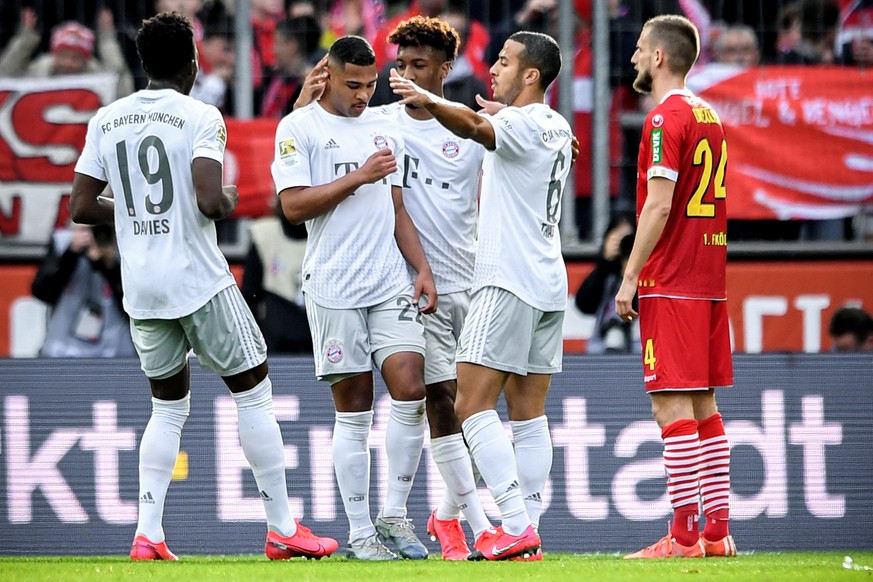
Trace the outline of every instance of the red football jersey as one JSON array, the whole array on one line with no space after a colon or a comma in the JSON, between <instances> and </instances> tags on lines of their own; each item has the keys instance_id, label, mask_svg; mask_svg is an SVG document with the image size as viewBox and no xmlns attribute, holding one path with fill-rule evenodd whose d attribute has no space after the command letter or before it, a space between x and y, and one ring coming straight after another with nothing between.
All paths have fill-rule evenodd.
<instances>
[{"instance_id":1,"label":"red football jersey","mask_svg":"<svg viewBox=\"0 0 873 582\"><path fill-rule=\"evenodd\" d=\"M639 278L639 297L652 296L725 300L727 236L725 173L728 156L724 130L716 113L706 102L687 92L670 92L648 115L643 129L638 161L637 188L637 214L638 218L647 197L647 181L656 177L675 181L671 212L664 230Z\"/></svg>"}]
</instances>

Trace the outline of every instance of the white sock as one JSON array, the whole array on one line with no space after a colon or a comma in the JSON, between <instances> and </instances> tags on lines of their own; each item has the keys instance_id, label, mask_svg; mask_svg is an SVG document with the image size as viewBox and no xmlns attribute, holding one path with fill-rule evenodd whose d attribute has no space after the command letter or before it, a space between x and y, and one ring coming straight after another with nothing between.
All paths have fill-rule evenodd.
<instances>
[{"instance_id":1,"label":"white sock","mask_svg":"<svg viewBox=\"0 0 873 582\"><path fill-rule=\"evenodd\" d=\"M464 437L469 446L472 457L501 512L504 531L511 535L520 535L530 525L519 485L515 459L512 445L495 410L486 410L470 416L462 425Z\"/></svg>"},{"instance_id":2,"label":"white sock","mask_svg":"<svg viewBox=\"0 0 873 582\"><path fill-rule=\"evenodd\" d=\"M447 487L442 500L436 512L436 518L442 520L457 519L462 510L474 534L474 539L492 526L481 505L468 450L460 433L432 439L430 445L431 455Z\"/></svg>"},{"instance_id":3,"label":"white sock","mask_svg":"<svg viewBox=\"0 0 873 582\"><path fill-rule=\"evenodd\" d=\"M165 499L179 451L181 432L190 410L190 392L181 400L169 401L152 398L152 412L140 442L139 459L139 511L136 535L143 535L156 544L165 540L162 526L162 517Z\"/></svg>"},{"instance_id":4,"label":"white sock","mask_svg":"<svg viewBox=\"0 0 873 582\"><path fill-rule=\"evenodd\" d=\"M387 491L385 504L381 511L382 517L407 517L407 501L413 485L414 477L419 465L425 436L425 399L415 401L402 401L392 400L389 418L386 429L385 446L388 463Z\"/></svg>"},{"instance_id":5,"label":"white sock","mask_svg":"<svg viewBox=\"0 0 873 582\"><path fill-rule=\"evenodd\" d=\"M287 490L283 442L280 430L273 411L272 385L268 376L258 384L249 390L239 393L232 394L236 404L238 413L238 426L240 442L246 458L250 465L264 506L268 528L284 536L290 536L296 534L296 524L290 512Z\"/></svg>"},{"instance_id":6,"label":"white sock","mask_svg":"<svg viewBox=\"0 0 873 582\"><path fill-rule=\"evenodd\" d=\"M553 451L547 419L546 415L524 421L511 421L518 476L526 510L533 525L538 528L543 502L542 498L552 464Z\"/></svg>"},{"instance_id":7,"label":"white sock","mask_svg":"<svg viewBox=\"0 0 873 582\"><path fill-rule=\"evenodd\" d=\"M368 439L373 418L373 410L363 412L336 412L332 444L332 453L336 476L350 528L349 541L367 537L375 533L375 528L370 517L369 506L370 457Z\"/></svg>"}]
</instances>

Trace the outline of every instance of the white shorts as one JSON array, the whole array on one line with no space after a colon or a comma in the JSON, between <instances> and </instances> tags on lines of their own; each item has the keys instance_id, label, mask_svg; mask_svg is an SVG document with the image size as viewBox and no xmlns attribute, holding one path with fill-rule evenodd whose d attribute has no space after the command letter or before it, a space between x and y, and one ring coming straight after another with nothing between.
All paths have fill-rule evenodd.
<instances>
[{"instance_id":1,"label":"white shorts","mask_svg":"<svg viewBox=\"0 0 873 582\"><path fill-rule=\"evenodd\" d=\"M220 291L201 308L189 315L171 320L154 319L140 320L131 319L130 326L132 339L141 361L141 367L147 377L154 379L166 378L179 372L187 362L188 352L192 347L201 364L224 378L255 368L266 360L266 346L261 332L237 285L231 285Z\"/></svg>"},{"instance_id":2,"label":"white shorts","mask_svg":"<svg viewBox=\"0 0 873 582\"><path fill-rule=\"evenodd\" d=\"M457 358L457 362L466 362L520 375L535 374L552 374L560 372L562 368L563 340L562 330L564 311L545 312L535 309L505 289L489 286L478 290L473 294L470 309L460 338Z\"/></svg>"},{"instance_id":3,"label":"white shorts","mask_svg":"<svg viewBox=\"0 0 873 582\"><path fill-rule=\"evenodd\" d=\"M458 343L466 316L470 307L470 291L460 291L439 296L437 312L423 316L425 342L426 346L425 361L425 384L428 385L457 378L456 358Z\"/></svg>"},{"instance_id":4,"label":"white shorts","mask_svg":"<svg viewBox=\"0 0 873 582\"><path fill-rule=\"evenodd\" d=\"M384 360L395 353L406 352L425 353L425 342L421 315L412 301L412 286L408 290L376 306L351 309L332 309L317 304L310 295L304 294L304 298L313 341L313 351L317 378L333 384L347 377L371 371L374 363L380 370Z\"/></svg>"}]
</instances>

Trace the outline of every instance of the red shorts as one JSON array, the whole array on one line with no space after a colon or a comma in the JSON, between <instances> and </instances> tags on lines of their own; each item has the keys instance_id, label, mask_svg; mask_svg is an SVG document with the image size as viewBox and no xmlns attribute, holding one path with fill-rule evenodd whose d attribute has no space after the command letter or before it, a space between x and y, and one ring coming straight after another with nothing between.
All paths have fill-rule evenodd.
<instances>
[{"instance_id":1,"label":"red shorts","mask_svg":"<svg viewBox=\"0 0 873 582\"><path fill-rule=\"evenodd\" d=\"M645 386L647 392L674 390L698 390L713 387L724 387L733 385L733 374L729 327L726 301L678 299L655 297L644 297L639 299L640 325Z\"/></svg>"}]
</instances>

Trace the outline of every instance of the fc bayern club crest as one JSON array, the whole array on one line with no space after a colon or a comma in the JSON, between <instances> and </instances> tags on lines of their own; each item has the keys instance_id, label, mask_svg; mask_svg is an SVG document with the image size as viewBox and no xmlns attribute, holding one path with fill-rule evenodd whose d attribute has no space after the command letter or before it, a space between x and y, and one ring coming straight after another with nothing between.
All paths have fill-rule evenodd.
<instances>
[{"instance_id":1,"label":"fc bayern club crest","mask_svg":"<svg viewBox=\"0 0 873 582\"><path fill-rule=\"evenodd\" d=\"M658 128L662 126L664 122L664 117L660 114L655 114L652 119L652 123L653 127Z\"/></svg>"},{"instance_id":2,"label":"fc bayern club crest","mask_svg":"<svg viewBox=\"0 0 873 582\"><path fill-rule=\"evenodd\" d=\"M388 141L384 136L380 135L376 135L373 140L375 145L379 150L386 149L388 146Z\"/></svg>"},{"instance_id":3,"label":"fc bayern club crest","mask_svg":"<svg viewBox=\"0 0 873 582\"><path fill-rule=\"evenodd\" d=\"M458 155L459 151L459 145L454 141L449 140L445 142L442 148L442 152L445 157L449 159L453 159Z\"/></svg>"},{"instance_id":4,"label":"fc bayern club crest","mask_svg":"<svg viewBox=\"0 0 873 582\"><path fill-rule=\"evenodd\" d=\"M329 362L335 364L341 361L343 357L343 353L341 345L333 343L328 346L326 352L326 356Z\"/></svg>"}]
</instances>

